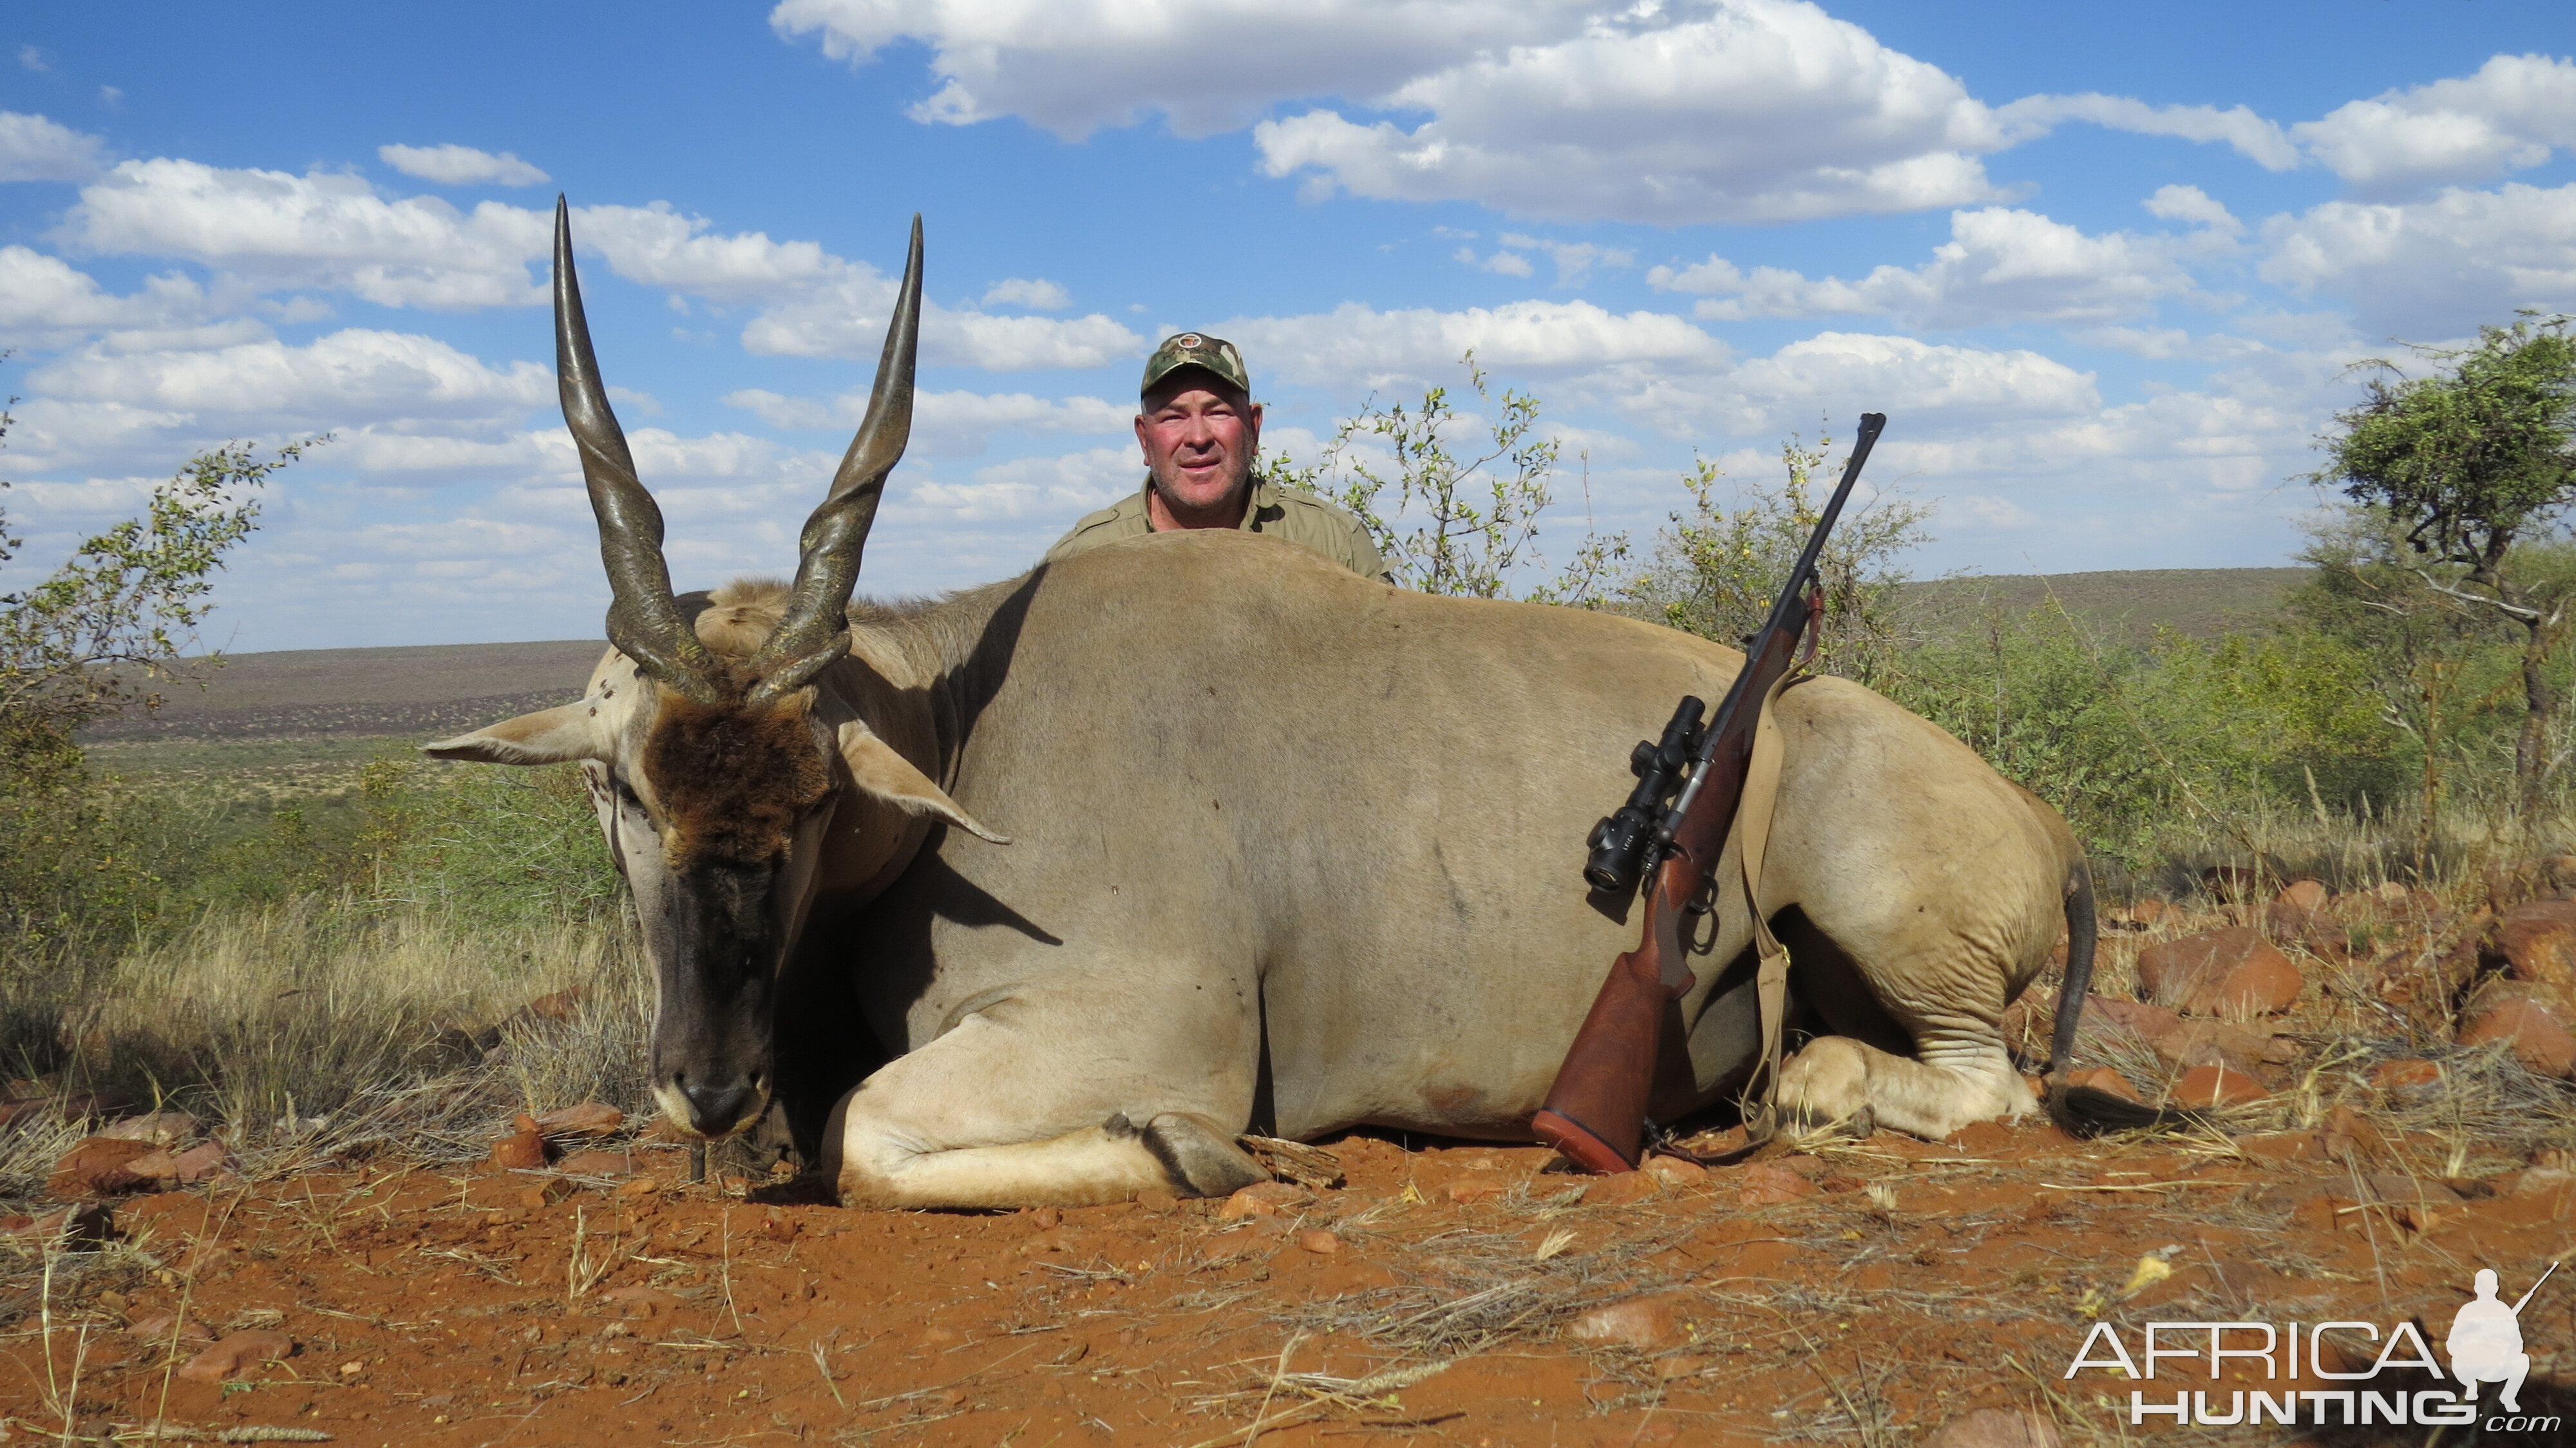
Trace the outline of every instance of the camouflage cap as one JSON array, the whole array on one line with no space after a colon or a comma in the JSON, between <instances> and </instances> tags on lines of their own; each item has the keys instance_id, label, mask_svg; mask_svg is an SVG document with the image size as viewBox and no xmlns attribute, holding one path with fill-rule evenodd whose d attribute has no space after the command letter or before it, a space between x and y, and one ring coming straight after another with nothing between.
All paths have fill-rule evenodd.
<instances>
[{"instance_id":1,"label":"camouflage cap","mask_svg":"<svg viewBox=\"0 0 2576 1448\"><path fill-rule=\"evenodd\" d=\"M1167 376L1180 369L1193 366L1206 369L1248 396L1250 391L1248 375L1240 354L1231 342L1203 333L1185 332L1166 339L1148 359L1144 372L1139 394L1150 391Z\"/></svg>"}]
</instances>

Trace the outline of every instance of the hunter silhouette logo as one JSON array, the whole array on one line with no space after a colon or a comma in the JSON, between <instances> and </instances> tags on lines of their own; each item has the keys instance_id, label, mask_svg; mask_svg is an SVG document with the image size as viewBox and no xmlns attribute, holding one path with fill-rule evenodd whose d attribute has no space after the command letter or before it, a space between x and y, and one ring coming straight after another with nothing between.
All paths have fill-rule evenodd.
<instances>
[{"instance_id":1,"label":"hunter silhouette logo","mask_svg":"<svg viewBox=\"0 0 2576 1448\"><path fill-rule=\"evenodd\" d=\"M2525 1351L2519 1325L2519 1313L2556 1269L2554 1261L2530 1290L2509 1307L2497 1299L2498 1276L2492 1269L2479 1269L2474 1278L2474 1298L2457 1311L2445 1345L2462 1390L2473 1402L2483 1382L2501 1382L2500 1404L2507 1413L2520 1413L2518 1394L2530 1369L2530 1355Z\"/></svg>"},{"instance_id":2,"label":"hunter silhouette logo","mask_svg":"<svg viewBox=\"0 0 2576 1448\"><path fill-rule=\"evenodd\" d=\"M2499 1274L2483 1267L2475 1273L2472 1298L2457 1310L2443 1345L2449 1359L2448 1387L2441 1362L2413 1320L2387 1326L2353 1320L2277 1324L2251 1321L2144 1323L2134 1356L2114 1322L2096 1322L2062 1376L2106 1369L2138 1383L2203 1377L2211 1386L2164 1397L2160 1391L2132 1388L2125 1409L2129 1427L2163 1417L2178 1426L2299 1425L2350 1427L2477 1424L2492 1433L2557 1433L2564 1425L2557 1414L2525 1415L2518 1397L2532 1366L2518 1318L2560 1264L2553 1262L2520 1298L2509 1304L2499 1298ZM2327 1333L2376 1343L2376 1355L2364 1364L2324 1339ZM2483 1383L2500 1383L2499 1412L2480 1423L2479 1390Z\"/></svg>"}]
</instances>

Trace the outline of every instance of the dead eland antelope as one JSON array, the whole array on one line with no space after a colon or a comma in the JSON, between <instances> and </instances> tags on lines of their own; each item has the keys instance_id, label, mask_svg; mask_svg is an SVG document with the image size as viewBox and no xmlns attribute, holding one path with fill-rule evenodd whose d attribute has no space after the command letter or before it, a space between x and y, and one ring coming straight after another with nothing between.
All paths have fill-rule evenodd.
<instances>
[{"instance_id":1,"label":"dead eland antelope","mask_svg":"<svg viewBox=\"0 0 2576 1448\"><path fill-rule=\"evenodd\" d=\"M1358 1124L1522 1140L1608 961L1628 945L1624 901L1588 899L1578 881L1588 826L1628 789L1621 762L1684 693L1720 697L1742 656L1676 632L1607 614L1395 591L1283 543L1227 530L1150 535L918 607L849 606L863 540L909 427L921 270L919 221L866 417L804 538L796 581L672 595L658 510L637 479L595 366L559 207L555 298L562 407L581 454L613 591L607 652L583 700L428 746L432 756L518 765L581 761L643 924L659 987L651 1075L667 1117L706 1138L744 1130L777 1092L852 1205L983 1207L1123 1201L1148 1188L1219 1194L1265 1175L1235 1142L1247 1127L1303 1138ZM2070 926L2080 999L2093 939L2084 861L2064 823L1945 733L1856 684L1825 677L1781 697L1788 756L1760 904L1793 950L1796 1022L1814 1035L1784 1072L1782 1104L1810 1119L1863 1121L1929 1136L2034 1106L1998 1035L1998 1018ZM1701 943L1700 985L1678 1003L1654 1111L1668 1121L1735 1091L1758 1048L1748 919L1730 896Z\"/></svg>"}]
</instances>

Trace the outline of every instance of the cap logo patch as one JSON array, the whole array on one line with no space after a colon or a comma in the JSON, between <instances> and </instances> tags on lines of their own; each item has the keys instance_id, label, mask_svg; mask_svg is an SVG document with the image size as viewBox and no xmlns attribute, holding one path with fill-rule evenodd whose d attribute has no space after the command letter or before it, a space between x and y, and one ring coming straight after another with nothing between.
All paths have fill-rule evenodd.
<instances>
[{"instance_id":1,"label":"cap logo patch","mask_svg":"<svg viewBox=\"0 0 2576 1448\"><path fill-rule=\"evenodd\" d=\"M1173 339L1174 347L1188 349L1196 348L1202 345L1202 338L1196 333L1187 333Z\"/></svg>"}]
</instances>

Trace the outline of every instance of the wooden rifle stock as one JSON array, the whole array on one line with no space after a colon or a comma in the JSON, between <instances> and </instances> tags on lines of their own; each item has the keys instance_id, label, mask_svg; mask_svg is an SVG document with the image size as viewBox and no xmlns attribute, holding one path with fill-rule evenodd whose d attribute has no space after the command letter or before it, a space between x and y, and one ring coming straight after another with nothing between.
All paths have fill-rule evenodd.
<instances>
[{"instance_id":1,"label":"wooden rifle stock","mask_svg":"<svg viewBox=\"0 0 2576 1448\"><path fill-rule=\"evenodd\" d=\"M1807 587L1820 552L1886 419L1866 413L1846 471L1764 626L1748 643L1747 659L1703 737L1694 769L1657 840L1661 852L1645 882L1643 931L1638 947L1618 956L1576 1035L1542 1109L1532 1117L1532 1132L1583 1170L1601 1175L1637 1169L1666 1011L1697 983L1687 963L1689 918L1714 907L1710 888L1739 808L1761 713L1777 686L1797 664L1797 650L1816 612Z\"/></svg>"}]
</instances>

